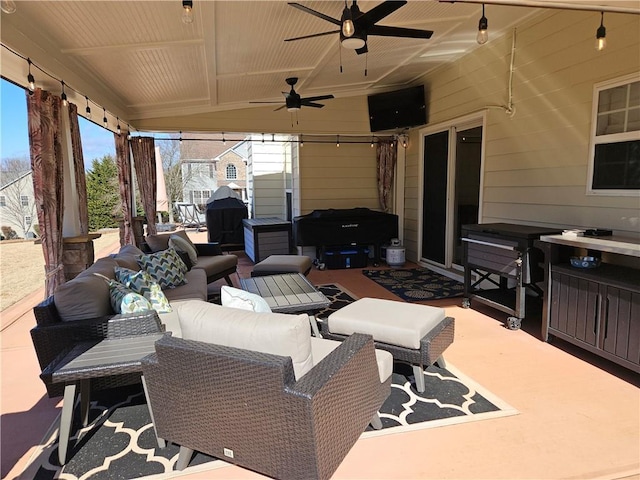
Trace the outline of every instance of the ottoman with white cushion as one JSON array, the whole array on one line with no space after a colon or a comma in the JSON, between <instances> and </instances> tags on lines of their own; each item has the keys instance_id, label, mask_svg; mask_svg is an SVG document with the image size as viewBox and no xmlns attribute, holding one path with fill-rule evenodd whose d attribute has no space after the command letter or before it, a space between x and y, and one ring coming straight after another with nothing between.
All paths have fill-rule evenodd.
<instances>
[{"instance_id":1,"label":"ottoman with white cushion","mask_svg":"<svg viewBox=\"0 0 640 480\"><path fill-rule=\"evenodd\" d=\"M362 298L331 314L321 325L323 338L342 340L354 333L369 334L373 336L376 347L390 352L395 360L412 364L416 382L416 389L421 393L425 391L424 368L435 363L445 368L443 353L454 340L454 318L446 316L444 308L373 298Z\"/></svg>"},{"instance_id":2,"label":"ottoman with white cushion","mask_svg":"<svg viewBox=\"0 0 640 480\"><path fill-rule=\"evenodd\" d=\"M310 257L302 255L271 255L255 265L251 273L251 277L293 273L299 273L306 276L312 268L312 261Z\"/></svg>"}]
</instances>

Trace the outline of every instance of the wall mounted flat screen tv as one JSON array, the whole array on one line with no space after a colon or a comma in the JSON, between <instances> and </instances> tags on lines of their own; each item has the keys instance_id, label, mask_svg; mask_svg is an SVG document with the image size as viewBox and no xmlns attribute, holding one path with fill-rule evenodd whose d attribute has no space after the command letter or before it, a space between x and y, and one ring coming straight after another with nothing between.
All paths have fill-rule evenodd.
<instances>
[{"instance_id":1,"label":"wall mounted flat screen tv","mask_svg":"<svg viewBox=\"0 0 640 480\"><path fill-rule=\"evenodd\" d=\"M419 126L427 123L427 115L424 89L424 85L417 86L390 92L381 93L368 96L368 107L370 123L370 131L374 132Z\"/></svg>"}]
</instances>

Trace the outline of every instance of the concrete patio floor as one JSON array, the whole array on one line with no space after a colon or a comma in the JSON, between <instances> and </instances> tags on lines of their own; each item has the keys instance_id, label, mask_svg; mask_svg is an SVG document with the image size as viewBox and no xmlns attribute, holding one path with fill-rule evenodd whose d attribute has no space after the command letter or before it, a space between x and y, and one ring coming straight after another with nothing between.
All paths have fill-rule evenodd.
<instances>
[{"instance_id":1,"label":"concrete patio floor","mask_svg":"<svg viewBox=\"0 0 640 480\"><path fill-rule=\"evenodd\" d=\"M481 306L463 310L459 298L424 303L443 307L456 321L455 340L445 354L447 362L521 412L512 416L397 434L366 438L358 441L334 475L339 479L640 479L640 376L560 341L553 344L540 342L540 320L526 319L521 330L511 331L503 326L505 314ZM43 298L43 288L1 313L1 435L2 478L20 478L36 448L60 412L61 398L47 399L29 332L35 323L31 308ZM314 284L338 283L358 297L398 298L362 275L360 269L320 271L313 269L308 278ZM228 479L261 478L258 474L233 466L183 477L191 479ZM253 263L239 251L239 276L248 276ZM206 241L206 232L188 232L195 241ZM119 247L115 245L106 251L98 252L96 257L107 255Z\"/></svg>"}]
</instances>

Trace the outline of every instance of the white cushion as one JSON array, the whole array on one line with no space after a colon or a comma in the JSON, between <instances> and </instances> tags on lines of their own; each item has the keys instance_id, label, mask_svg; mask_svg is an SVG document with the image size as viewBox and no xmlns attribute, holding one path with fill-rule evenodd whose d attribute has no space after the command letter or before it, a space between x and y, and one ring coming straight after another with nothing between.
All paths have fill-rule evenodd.
<instances>
[{"instance_id":1,"label":"white cushion","mask_svg":"<svg viewBox=\"0 0 640 480\"><path fill-rule=\"evenodd\" d=\"M197 300L172 303L173 310L177 312L183 338L260 352L291 357L296 380L300 378L313 367L309 321L307 314L294 315L271 313L260 313L221 306Z\"/></svg>"},{"instance_id":2,"label":"white cushion","mask_svg":"<svg viewBox=\"0 0 640 480\"><path fill-rule=\"evenodd\" d=\"M331 314L328 318L329 331L336 334L349 335L356 333L364 333L372 335L376 341L406 348L419 349L421 339L445 318L445 310L438 307L380 299L368 298L362 298Z\"/></svg>"},{"instance_id":3,"label":"white cushion","mask_svg":"<svg viewBox=\"0 0 640 480\"><path fill-rule=\"evenodd\" d=\"M271 309L265 299L256 294L225 285L221 286L221 302L223 306L265 313L271 313Z\"/></svg>"},{"instance_id":4,"label":"white cushion","mask_svg":"<svg viewBox=\"0 0 640 480\"><path fill-rule=\"evenodd\" d=\"M341 344L341 342L325 339L315 337L311 337L311 346L314 365L316 365L336 348ZM392 375L393 367L393 357L391 353L383 350L376 349L375 351L378 368L379 377L381 384L385 381Z\"/></svg>"}]
</instances>

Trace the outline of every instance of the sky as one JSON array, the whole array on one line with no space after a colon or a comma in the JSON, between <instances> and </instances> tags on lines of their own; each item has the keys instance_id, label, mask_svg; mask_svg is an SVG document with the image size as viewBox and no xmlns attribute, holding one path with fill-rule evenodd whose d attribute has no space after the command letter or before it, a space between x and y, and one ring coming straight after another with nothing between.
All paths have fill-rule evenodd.
<instances>
[{"instance_id":1,"label":"sky","mask_svg":"<svg viewBox=\"0 0 640 480\"><path fill-rule=\"evenodd\" d=\"M0 85L0 155L2 159L9 158L29 158L29 147L26 96L23 89L16 86L2 79ZM98 159L108 154L115 158L115 147L113 133L85 119L80 114L79 121L85 166L86 171L90 169L93 159ZM78 111L84 111L80 105Z\"/></svg>"}]
</instances>

